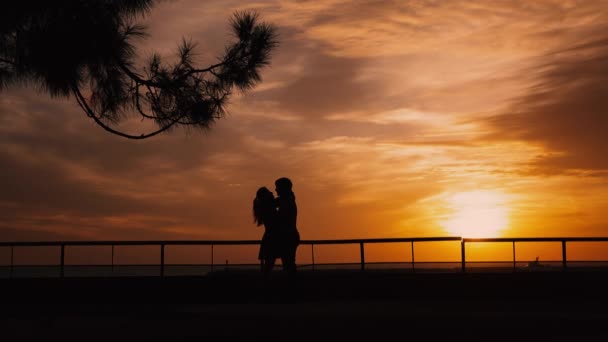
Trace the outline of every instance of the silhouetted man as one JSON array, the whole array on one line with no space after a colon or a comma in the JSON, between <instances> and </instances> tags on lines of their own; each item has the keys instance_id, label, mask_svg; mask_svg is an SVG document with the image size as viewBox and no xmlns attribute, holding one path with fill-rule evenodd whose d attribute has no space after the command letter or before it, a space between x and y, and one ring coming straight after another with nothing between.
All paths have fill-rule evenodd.
<instances>
[{"instance_id":1,"label":"silhouetted man","mask_svg":"<svg viewBox=\"0 0 608 342\"><path fill-rule=\"evenodd\" d=\"M278 220L279 230L281 231L282 257L281 257L283 268L288 274L293 275L296 270L296 250L300 241L300 236L297 227L297 206L295 200L295 195L292 190L292 183L290 179L284 177L276 180L275 184L277 196Z\"/></svg>"}]
</instances>

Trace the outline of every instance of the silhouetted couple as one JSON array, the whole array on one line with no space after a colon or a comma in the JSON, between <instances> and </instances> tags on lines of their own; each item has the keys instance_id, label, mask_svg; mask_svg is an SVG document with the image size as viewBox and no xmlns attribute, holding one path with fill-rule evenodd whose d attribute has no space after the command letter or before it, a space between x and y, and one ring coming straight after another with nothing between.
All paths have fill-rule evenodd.
<instances>
[{"instance_id":1,"label":"silhouetted couple","mask_svg":"<svg viewBox=\"0 0 608 342\"><path fill-rule=\"evenodd\" d=\"M262 239L259 252L259 257L264 275L267 277L275 265L276 259L280 258L282 263L283 269L288 275L293 276L296 271L296 250L300 241L300 236L296 225L297 219L297 208L294 194L292 190L292 183L290 179L284 177L275 180L275 189L277 197L266 187L259 188L253 203L253 211L254 221L258 227L263 225L265 229Z\"/></svg>"}]
</instances>

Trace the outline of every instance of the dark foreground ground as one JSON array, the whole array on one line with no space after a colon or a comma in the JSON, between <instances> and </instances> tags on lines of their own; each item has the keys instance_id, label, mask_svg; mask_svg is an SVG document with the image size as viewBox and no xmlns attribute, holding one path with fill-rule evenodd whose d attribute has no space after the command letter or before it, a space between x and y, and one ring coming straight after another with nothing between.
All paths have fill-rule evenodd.
<instances>
[{"instance_id":1,"label":"dark foreground ground","mask_svg":"<svg viewBox=\"0 0 608 342\"><path fill-rule=\"evenodd\" d=\"M216 273L205 277L129 278L3 279L0 283L3 302L0 308L0 341L42 340L119 341L165 341L188 340L225 340L229 337L245 340L256 340L268 336L287 341L348 340L386 341L398 340L509 341L608 341L608 272L553 272L446 274L435 273L417 274L382 271L299 272L297 279L292 283L278 273L270 282L264 282L257 272Z\"/></svg>"}]
</instances>

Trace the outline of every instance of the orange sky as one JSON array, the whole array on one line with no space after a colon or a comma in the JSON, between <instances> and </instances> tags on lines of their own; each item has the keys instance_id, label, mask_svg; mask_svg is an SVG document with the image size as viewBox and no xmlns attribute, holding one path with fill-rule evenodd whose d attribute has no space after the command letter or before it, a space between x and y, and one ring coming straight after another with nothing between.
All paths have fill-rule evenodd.
<instances>
[{"instance_id":1,"label":"orange sky","mask_svg":"<svg viewBox=\"0 0 608 342\"><path fill-rule=\"evenodd\" d=\"M248 94L234 97L228 108L230 113L207 132L177 130L145 141L130 141L105 133L83 114L74 101L54 99L24 87L4 90L0 98L0 232L1 240L146 239L258 239L263 231L252 223L251 204L256 189L286 175L293 180L299 211L299 228L304 239L407 237L450 235L499 236L608 236L608 138L608 1L297 1L190 1L162 1L144 21L151 35L139 45L141 58L154 51L169 55L184 36L198 42L201 63L211 63L228 37L228 19L235 10L252 9L278 27L280 45L263 75L263 83ZM147 126L136 120L124 124L133 132L141 132Z\"/></svg>"}]
</instances>

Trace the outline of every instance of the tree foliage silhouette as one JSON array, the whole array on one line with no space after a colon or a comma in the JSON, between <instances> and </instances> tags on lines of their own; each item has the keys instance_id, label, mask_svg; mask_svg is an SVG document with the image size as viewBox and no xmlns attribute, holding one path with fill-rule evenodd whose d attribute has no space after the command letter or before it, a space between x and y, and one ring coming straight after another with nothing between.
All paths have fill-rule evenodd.
<instances>
[{"instance_id":1,"label":"tree foliage silhouette","mask_svg":"<svg viewBox=\"0 0 608 342\"><path fill-rule=\"evenodd\" d=\"M108 132L132 139L144 139L180 125L206 129L225 114L225 106L234 89L246 92L261 81L260 69L269 64L271 52L277 45L276 29L271 25L259 21L258 14L251 12L236 12L230 22L236 40L227 45L217 64L198 68L193 60L193 50L196 44L184 39L179 48L177 62L165 63L158 54L153 54L138 72L136 65L136 51L133 41L146 35L145 28L133 22L149 13L156 0L55 0L20 0L4 6L0 15L0 91L19 82L33 84L54 97L74 97L85 113ZM131 115L154 121L157 127L153 132L137 135L126 134L115 126Z\"/></svg>"}]
</instances>

